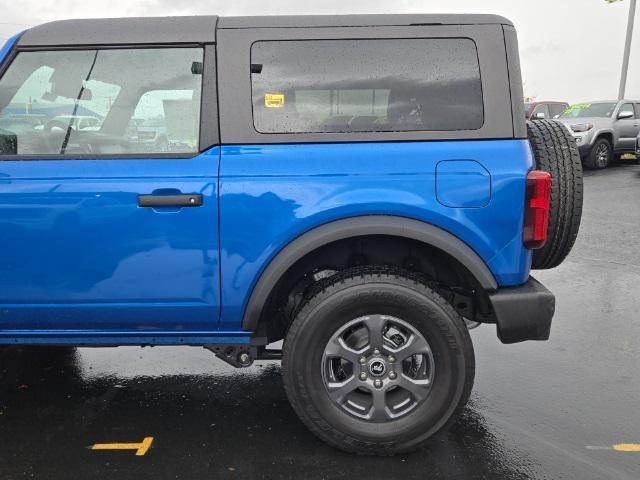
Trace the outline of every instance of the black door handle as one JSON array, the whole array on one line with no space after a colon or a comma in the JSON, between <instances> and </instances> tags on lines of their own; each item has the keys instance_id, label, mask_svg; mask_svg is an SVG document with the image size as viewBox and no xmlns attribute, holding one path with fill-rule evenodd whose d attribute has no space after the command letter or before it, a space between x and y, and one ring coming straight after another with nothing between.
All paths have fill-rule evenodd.
<instances>
[{"instance_id":1,"label":"black door handle","mask_svg":"<svg viewBox=\"0 0 640 480\"><path fill-rule=\"evenodd\" d=\"M203 196L200 194L185 194L163 195L156 195L150 194L148 195L138 195L137 204L141 207L200 207L203 203Z\"/></svg>"}]
</instances>

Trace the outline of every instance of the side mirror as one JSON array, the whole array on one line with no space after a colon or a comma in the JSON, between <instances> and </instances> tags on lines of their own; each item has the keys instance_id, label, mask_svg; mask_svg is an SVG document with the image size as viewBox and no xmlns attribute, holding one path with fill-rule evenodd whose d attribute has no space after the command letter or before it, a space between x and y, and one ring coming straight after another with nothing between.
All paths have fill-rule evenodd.
<instances>
[{"instance_id":1,"label":"side mirror","mask_svg":"<svg viewBox=\"0 0 640 480\"><path fill-rule=\"evenodd\" d=\"M617 118L620 119L630 119L634 117L634 113L632 111L628 111L627 110L623 111L620 111L618 114Z\"/></svg>"},{"instance_id":2,"label":"side mirror","mask_svg":"<svg viewBox=\"0 0 640 480\"><path fill-rule=\"evenodd\" d=\"M537 119L544 119L546 117L544 112L538 112L534 114L534 118Z\"/></svg>"}]
</instances>

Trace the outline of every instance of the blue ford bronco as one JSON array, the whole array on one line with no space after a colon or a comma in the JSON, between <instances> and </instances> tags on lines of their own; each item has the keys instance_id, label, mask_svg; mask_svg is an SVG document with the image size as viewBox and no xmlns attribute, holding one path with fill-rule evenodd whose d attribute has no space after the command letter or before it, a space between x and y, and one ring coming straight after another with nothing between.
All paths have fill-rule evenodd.
<instances>
[{"instance_id":1,"label":"blue ford bronco","mask_svg":"<svg viewBox=\"0 0 640 480\"><path fill-rule=\"evenodd\" d=\"M456 417L469 398L474 378L474 353L468 329L481 323L494 324L502 343L548 339L554 308L554 295L530 276L530 270L556 267L567 256L578 233L582 203L581 159L565 127L549 119L525 123L516 31L507 19L488 15L367 15L361 16L188 17L75 20L50 23L27 30L11 39L0 52L0 344L75 346L164 345L203 346L233 366L246 367L257 359L282 360L283 383L294 410L316 435L343 450L368 454L389 454L414 450Z\"/></svg>"}]
</instances>

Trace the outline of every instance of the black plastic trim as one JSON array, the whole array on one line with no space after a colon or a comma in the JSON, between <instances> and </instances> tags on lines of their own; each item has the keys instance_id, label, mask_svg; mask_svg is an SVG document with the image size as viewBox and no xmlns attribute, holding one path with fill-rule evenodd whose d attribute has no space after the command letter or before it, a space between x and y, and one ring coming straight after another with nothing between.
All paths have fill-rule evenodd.
<instances>
[{"instance_id":1,"label":"black plastic trim","mask_svg":"<svg viewBox=\"0 0 640 480\"><path fill-rule=\"evenodd\" d=\"M145 195L138 195L137 199L137 203L139 207L189 207L198 207L203 205L203 196L200 194L187 194L165 195L143 194Z\"/></svg>"},{"instance_id":2,"label":"black plastic trim","mask_svg":"<svg viewBox=\"0 0 640 480\"><path fill-rule=\"evenodd\" d=\"M218 98L217 87L217 66L216 49L215 45L206 45L204 49L204 70L202 76L201 109L200 110L200 130L199 147L201 152L205 151L212 147L220 143L219 132Z\"/></svg>"},{"instance_id":3,"label":"black plastic trim","mask_svg":"<svg viewBox=\"0 0 640 480\"><path fill-rule=\"evenodd\" d=\"M497 289L497 284L493 275L479 255L460 239L436 226L410 218L378 215L355 217L334 221L315 228L299 236L280 251L270 262L261 275L252 292L246 307L242 324L244 330L255 331L270 293L285 272L297 261L319 247L338 240L368 235L388 235L402 237L426 243L451 255L470 271L483 289L491 291Z\"/></svg>"},{"instance_id":4,"label":"black plastic trim","mask_svg":"<svg viewBox=\"0 0 640 480\"><path fill-rule=\"evenodd\" d=\"M508 344L531 340L548 340L553 316L555 311L555 296L532 276L528 281L521 286L510 288L502 288L488 295L493 308L496 320L498 337L503 343Z\"/></svg>"}]
</instances>

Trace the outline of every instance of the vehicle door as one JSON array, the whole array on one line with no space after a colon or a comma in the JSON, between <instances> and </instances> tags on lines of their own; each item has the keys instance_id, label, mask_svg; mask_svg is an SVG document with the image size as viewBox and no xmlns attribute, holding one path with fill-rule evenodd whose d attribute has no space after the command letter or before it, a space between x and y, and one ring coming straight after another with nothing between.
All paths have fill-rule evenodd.
<instances>
[{"instance_id":1,"label":"vehicle door","mask_svg":"<svg viewBox=\"0 0 640 480\"><path fill-rule=\"evenodd\" d=\"M166 45L157 47L36 49L14 51L0 74L0 147L0 311L0 334L56 334L67 331L101 334L129 333L162 335L216 329L219 313L218 205L217 179L219 152L217 145L217 108L201 112L201 105L215 105L215 46ZM152 120L166 128L168 141L161 147L140 142L128 126L132 119ZM27 130L11 119L37 118Z\"/></svg>"},{"instance_id":2,"label":"vehicle door","mask_svg":"<svg viewBox=\"0 0 640 480\"><path fill-rule=\"evenodd\" d=\"M636 114L633 103L623 103L620 107L616 115L616 128L618 135L618 142L616 146L616 150L627 151L633 151L635 148L636 137L640 131L640 117Z\"/></svg>"}]
</instances>

